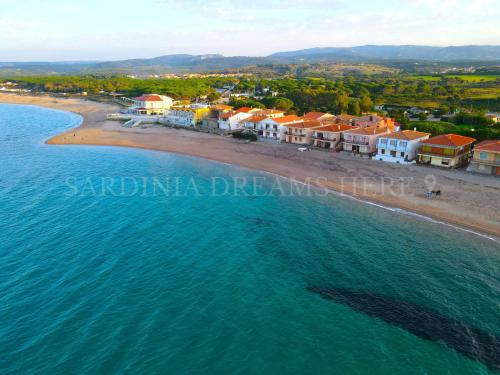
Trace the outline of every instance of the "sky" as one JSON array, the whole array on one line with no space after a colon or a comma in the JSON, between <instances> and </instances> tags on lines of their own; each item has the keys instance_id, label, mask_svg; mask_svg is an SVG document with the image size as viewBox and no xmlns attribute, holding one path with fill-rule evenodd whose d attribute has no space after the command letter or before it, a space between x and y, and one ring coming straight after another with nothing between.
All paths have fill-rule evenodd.
<instances>
[{"instance_id":1,"label":"sky","mask_svg":"<svg viewBox=\"0 0 500 375\"><path fill-rule=\"evenodd\" d=\"M355 46L369 44L412 44L441 46L479 44L500 45L500 0L245 0L0 0L0 61L115 60L130 58L147 58L176 53L202 54L215 53L226 55L264 56L275 52L317 47Z\"/></svg>"}]
</instances>

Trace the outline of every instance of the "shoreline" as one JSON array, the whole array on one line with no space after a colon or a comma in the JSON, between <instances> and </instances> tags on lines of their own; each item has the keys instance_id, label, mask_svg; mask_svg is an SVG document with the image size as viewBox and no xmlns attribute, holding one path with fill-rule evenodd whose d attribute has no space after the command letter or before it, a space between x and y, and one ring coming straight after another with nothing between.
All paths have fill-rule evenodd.
<instances>
[{"instance_id":1,"label":"shoreline","mask_svg":"<svg viewBox=\"0 0 500 375\"><path fill-rule=\"evenodd\" d=\"M375 205L390 211L401 213L466 231L494 241L500 241L500 202L495 202L495 198L500 194L500 179L489 178L452 171L443 171L416 166L404 166L356 158L324 151L310 151L298 154L295 146L283 144L279 145L255 142L251 144L225 137L187 130L155 126L144 129L123 129L119 122L106 120L106 114L117 110L118 105L88 101L82 98L58 98L47 96L24 96L0 93L0 102L34 105L77 113L84 118L79 126L48 139L46 143L52 145L82 145L128 147L167 152L195 157L242 167L271 174L288 179L293 178L304 183L310 178L327 178L324 185L316 183L317 187L330 189L333 194ZM413 195L403 195L397 196L381 193L380 189L384 185L376 186L366 194L359 194L360 186L355 179L406 178L413 177L412 186ZM455 198L448 201L424 198L416 194L425 186L424 177L432 175L446 195ZM474 198L470 204L455 193L466 198ZM354 181L345 183L344 178Z\"/></svg>"}]
</instances>

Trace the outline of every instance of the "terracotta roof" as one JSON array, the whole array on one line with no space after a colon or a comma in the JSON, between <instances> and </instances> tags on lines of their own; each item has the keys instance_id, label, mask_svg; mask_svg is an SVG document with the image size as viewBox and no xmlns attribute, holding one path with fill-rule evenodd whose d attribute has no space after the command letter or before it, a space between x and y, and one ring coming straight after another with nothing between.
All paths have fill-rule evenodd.
<instances>
[{"instance_id":1,"label":"terracotta roof","mask_svg":"<svg viewBox=\"0 0 500 375\"><path fill-rule=\"evenodd\" d=\"M415 140L421 138L430 136L430 133L421 132L412 130L403 130L403 131L392 133L387 135L385 138L395 139L410 140Z\"/></svg>"},{"instance_id":2,"label":"terracotta roof","mask_svg":"<svg viewBox=\"0 0 500 375\"><path fill-rule=\"evenodd\" d=\"M386 128L380 128L375 126L373 127L359 128L355 128L351 131L345 131L351 134L370 135L375 135L380 134L387 133L388 129Z\"/></svg>"},{"instance_id":3,"label":"terracotta roof","mask_svg":"<svg viewBox=\"0 0 500 375\"><path fill-rule=\"evenodd\" d=\"M303 118L306 120L317 120L324 116L331 117L335 117L332 115L327 113L317 112L310 112L305 114L304 113Z\"/></svg>"},{"instance_id":4,"label":"terracotta roof","mask_svg":"<svg viewBox=\"0 0 500 375\"><path fill-rule=\"evenodd\" d=\"M255 108L247 107L242 107L238 109L237 108L236 113L243 113L241 112L247 113L253 110Z\"/></svg>"},{"instance_id":5,"label":"terracotta roof","mask_svg":"<svg viewBox=\"0 0 500 375\"><path fill-rule=\"evenodd\" d=\"M328 132L341 132L345 131L354 130L358 128L353 126L342 124L331 124L329 125L324 125L316 128L315 131Z\"/></svg>"},{"instance_id":6,"label":"terracotta roof","mask_svg":"<svg viewBox=\"0 0 500 375\"><path fill-rule=\"evenodd\" d=\"M150 94L152 95L144 95L134 98L134 100L139 101L163 101L163 100L160 96L155 94Z\"/></svg>"},{"instance_id":7,"label":"terracotta roof","mask_svg":"<svg viewBox=\"0 0 500 375\"><path fill-rule=\"evenodd\" d=\"M459 135L453 134L442 134L444 135L439 135L431 138L427 140L422 141L423 144L436 145L444 146L459 147L472 143L476 141L476 139Z\"/></svg>"},{"instance_id":8,"label":"terracotta roof","mask_svg":"<svg viewBox=\"0 0 500 375\"><path fill-rule=\"evenodd\" d=\"M284 124L294 122L299 122L303 120L299 117L295 115L287 115L289 116L285 116L271 119L275 122L280 124Z\"/></svg>"},{"instance_id":9,"label":"terracotta roof","mask_svg":"<svg viewBox=\"0 0 500 375\"><path fill-rule=\"evenodd\" d=\"M256 123L261 121L267 118L266 116L261 116L255 115L251 117L246 119L244 119L240 122L251 122Z\"/></svg>"},{"instance_id":10,"label":"terracotta roof","mask_svg":"<svg viewBox=\"0 0 500 375\"><path fill-rule=\"evenodd\" d=\"M490 152L496 153L500 153L500 140L486 140L481 142L475 146L475 150Z\"/></svg>"},{"instance_id":11,"label":"terracotta roof","mask_svg":"<svg viewBox=\"0 0 500 375\"><path fill-rule=\"evenodd\" d=\"M210 108L215 111L226 110L232 110L233 108L233 107L228 105L224 105L218 104L220 105L214 105Z\"/></svg>"},{"instance_id":12,"label":"terracotta roof","mask_svg":"<svg viewBox=\"0 0 500 375\"><path fill-rule=\"evenodd\" d=\"M286 124L283 126L298 128L313 128L321 126L321 122L317 120L306 120L308 121L303 121L295 123Z\"/></svg>"}]
</instances>

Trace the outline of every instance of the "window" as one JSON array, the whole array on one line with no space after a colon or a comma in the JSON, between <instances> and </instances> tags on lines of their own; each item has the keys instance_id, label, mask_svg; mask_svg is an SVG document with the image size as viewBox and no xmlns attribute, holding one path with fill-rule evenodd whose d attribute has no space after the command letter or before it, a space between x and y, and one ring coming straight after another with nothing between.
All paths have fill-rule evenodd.
<instances>
[{"instance_id":1,"label":"window","mask_svg":"<svg viewBox=\"0 0 500 375\"><path fill-rule=\"evenodd\" d=\"M385 154L385 149L381 149L381 154Z\"/></svg>"},{"instance_id":2,"label":"window","mask_svg":"<svg viewBox=\"0 0 500 375\"><path fill-rule=\"evenodd\" d=\"M450 165L450 159L442 159L442 165Z\"/></svg>"},{"instance_id":3,"label":"window","mask_svg":"<svg viewBox=\"0 0 500 375\"><path fill-rule=\"evenodd\" d=\"M431 146L425 145L423 146L422 147L422 152L431 152L432 148Z\"/></svg>"},{"instance_id":4,"label":"window","mask_svg":"<svg viewBox=\"0 0 500 375\"><path fill-rule=\"evenodd\" d=\"M405 153L404 152L400 152L400 155L403 159L405 155Z\"/></svg>"},{"instance_id":5,"label":"window","mask_svg":"<svg viewBox=\"0 0 500 375\"><path fill-rule=\"evenodd\" d=\"M391 140L390 143L391 146L396 146L396 140Z\"/></svg>"},{"instance_id":6,"label":"window","mask_svg":"<svg viewBox=\"0 0 500 375\"><path fill-rule=\"evenodd\" d=\"M445 148L443 152L445 156L446 155L454 155L455 151L454 153L454 149L449 148Z\"/></svg>"},{"instance_id":7,"label":"window","mask_svg":"<svg viewBox=\"0 0 500 375\"><path fill-rule=\"evenodd\" d=\"M406 148L407 146L407 141L403 141L401 142L400 142L399 146L403 148Z\"/></svg>"},{"instance_id":8,"label":"window","mask_svg":"<svg viewBox=\"0 0 500 375\"><path fill-rule=\"evenodd\" d=\"M487 160L488 158L488 153L484 152L480 152L480 159Z\"/></svg>"},{"instance_id":9,"label":"window","mask_svg":"<svg viewBox=\"0 0 500 375\"><path fill-rule=\"evenodd\" d=\"M387 139L383 138L380 139L380 144L386 145L387 143Z\"/></svg>"}]
</instances>

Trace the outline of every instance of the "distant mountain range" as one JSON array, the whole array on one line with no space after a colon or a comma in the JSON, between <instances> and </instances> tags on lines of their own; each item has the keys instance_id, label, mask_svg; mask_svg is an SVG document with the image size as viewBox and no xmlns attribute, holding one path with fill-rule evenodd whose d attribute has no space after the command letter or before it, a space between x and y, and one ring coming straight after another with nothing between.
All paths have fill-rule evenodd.
<instances>
[{"instance_id":1,"label":"distant mountain range","mask_svg":"<svg viewBox=\"0 0 500 375\"><path fill-rule=\"evenodd\" d=\"M468 60L483 61L500 60L500 46L459 46L439 47L407 45L388 45L384 46L370 45L355 47L339 47L315 48L286 52L281 52L270 55L269 58L281 59L304 60L324 60L335 59L352 61L369 59L374 60L415 60L438 61L464 61Z\"/></svg>"},{"instance_id":2,"label":"distant mountain range","mask_svg":"<svg viewBox=\"0 0 500 375\"><path fill-rule=\"evenodd\" d=\"M390 61L412 61L443 62L476 62L481 61L485 62L500 61L500 46L481 46L477 45L441 47L406 45L389 45L383 46L369 45L354 47L339 47L317 48L275 53L264 57L255 57L239 56L227 57L218 54L198 55L179 54L162 56L149 59L136 59L101 62L22 62L0 63L0 75L29 73L34 74L118 73L137 74L145 73L186 72L202 72L235 69L251 66L269 64L294 64L324 62L328 63L343 62L360 62L382 63Z\"/></svg>"}]
</instances>

